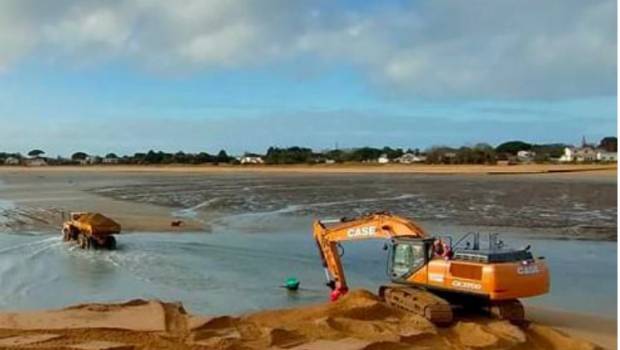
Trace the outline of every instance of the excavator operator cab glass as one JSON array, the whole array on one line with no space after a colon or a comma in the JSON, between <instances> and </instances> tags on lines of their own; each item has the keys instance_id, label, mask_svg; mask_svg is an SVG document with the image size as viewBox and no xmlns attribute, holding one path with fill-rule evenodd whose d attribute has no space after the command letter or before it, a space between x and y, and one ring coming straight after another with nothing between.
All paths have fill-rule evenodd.
<instances>
[{"instance_id":1,"label":"excavator operator cab glass","mask_svg":"<svg viewBox=\"0 0 620 350\"><path fill-rule=\"evenodd\" d=\"M392 248L390 252L390 258L388 266L388 273L392 279L405 279L424 265L428 260L428 243L422 240L417 241L396 241L392 242Z\"/></svg>"}]
</instances>

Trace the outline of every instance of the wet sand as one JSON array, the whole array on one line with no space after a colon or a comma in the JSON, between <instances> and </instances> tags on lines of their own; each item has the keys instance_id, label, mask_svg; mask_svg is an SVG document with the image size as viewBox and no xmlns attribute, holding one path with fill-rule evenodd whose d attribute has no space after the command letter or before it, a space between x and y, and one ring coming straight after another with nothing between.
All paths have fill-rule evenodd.
<instances>
[{"instance_id":1,"label":"wet sand","mask_svg":"<svg viewBox=\"0 0 620 350\"><path fill-rule=\"evenodd\" d=\"M168 207L127 201L121 199L117 200L89 192L89 189L114 185L133 186L141 181L123 173L111 172L99 173L95 176L89 171L61 171L45 169L40 171L28 169L12 169L0 168L0 200L4 200L4 204L0 201L0 231L15 232L46 232L59 230L64 219L73 211L90 211L106 213L121 224L124 232L146 231L155 232L180 230L185 232L202 231L204 225L191 219L184 220L182 227L172 227L171 222L176 219Z\"/></svg>"},{"instance_id":2,"label":"wet sand","mask_svg":"<svg viewBox=\"0 0 620 350\"><path fill-rule=\"evenodd\" d=\"M578 239L615 240L617 235L616 170L606 170L533 174L488 175L479 173L450 175L406 173L326 173L305 172L311 167L301 168L304 172L256 171L252 168L239 172L240 168L213 167L204 167L82 167L14 168L0 167L0 199L11 201L15 207L0 206L0 231L48 231L59 227L64 215L71 211L99 211L113 217L122 225L125 232L144 231L154 232L191 231L209 232L211 223L221 217L245 214L266 215L336 217L357 215L370 211L390 211L413 218L424 223L447 222L464 226L498 228L504 227L525 228L543 236ZM183 226L176 228L170 227L173 220L183 220ZM394 168L415 168L419 166L394 166Z\"/></svg>"},{"instance_id":3,"label":"wet sand","mask_svg":"<svg viewBox=\"0 0 620 350\"><path fill-rule=\"evenodd\" d=\"M464 315L448 327L438 328L423 318L391 309L367 291L357 289L335 303L313 305L292 309L272 310L234 316L197 316L189 314L181 304L136 300L119 304L86 304L55 310L0 314L0 347L10 349L67 349L71 348L118 349L305 349L325 350L330 349L409 349L413 348L464 349L482 348L487 349L596 349L598 345L536 322L519 327L479 315Z\"/></svg>"}]
</instances>

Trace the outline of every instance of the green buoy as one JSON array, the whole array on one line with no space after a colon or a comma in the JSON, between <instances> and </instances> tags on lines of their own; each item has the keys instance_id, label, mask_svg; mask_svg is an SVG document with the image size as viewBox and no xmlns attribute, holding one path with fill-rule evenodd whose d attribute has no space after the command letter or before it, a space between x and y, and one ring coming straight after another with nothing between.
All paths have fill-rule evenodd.
<instances>
[{"instance_id":1,"label":"green buoy","mask_svg":"<svg viewBox=\"0 0 620 350\"><path fill-rule=\"evenodd\" d=\"M297 278L291 277L285 281L284 288L285 288L290 291L297 291L299 288L300 282Z\"/></svg>"}]
</instances>

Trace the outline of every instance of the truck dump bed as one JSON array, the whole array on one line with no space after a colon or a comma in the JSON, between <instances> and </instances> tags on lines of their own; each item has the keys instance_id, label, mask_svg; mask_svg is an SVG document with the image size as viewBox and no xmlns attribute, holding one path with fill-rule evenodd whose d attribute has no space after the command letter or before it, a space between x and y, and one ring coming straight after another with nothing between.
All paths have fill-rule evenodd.
<instances>
[{"instance_id":1,"label":"truck dump bed","mask_svg":"<svg viewBox=\"0 0 620 350\"><path fill-rule=\"evenodd\" d=\"M121 229L121 225L109 218L101 214L97 213L82 213L75 215L72 219L72 224L76 226L81 230L87 232L91 234L100 236L120 233Z\"/></svg>"}]
</instances>

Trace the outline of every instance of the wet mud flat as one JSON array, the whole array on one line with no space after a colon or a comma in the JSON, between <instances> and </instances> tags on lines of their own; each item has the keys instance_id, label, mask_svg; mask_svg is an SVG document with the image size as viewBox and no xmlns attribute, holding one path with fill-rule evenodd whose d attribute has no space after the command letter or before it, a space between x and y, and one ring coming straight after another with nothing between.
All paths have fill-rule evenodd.
<instances>
[{"instance_id":1,"label":"wet mud flat","mask_svg":"<svg viewBox=\"0 0 620 350\"><path fill-rule=\"evenodd\" d=\"M138 184L89 188L90 193L119 200L170 207L178 217L199 218L215 213L220 217L250 213L255 216L290 216L349 217L375 211L390 211L422 221L474 226L531 228L552 235L578 239L616 240L617 222L616 179L611 177L556 175L547 174L533 175L430 175L408 174L248 174L177 175L142 177Z\"/></svg>"},{"instance_id":2,"label":"wet mud flat","mask_svg":"<svg viewBox=\"0 0 620 350\"><path fill-rule=\"evenodd\" d=\"M419 220L424 225L431 223L455 225L501 231L505 228L529 229L536 235L568 239L617 240L617 189L616 174L589 173L510 175L444 175L361 173L326 174L316 173L268 173L252 172L216 173L172 172L58 171L18 169L0 172L0 232L48 231L57 229L69 211L101 211L118 219L125 231L169 232L171 220L183 219L182 231L213 232L213 225L241 217L258 220L311 217L349 217L373 211L389 211Z\"/></svg>"}]
</instances>

